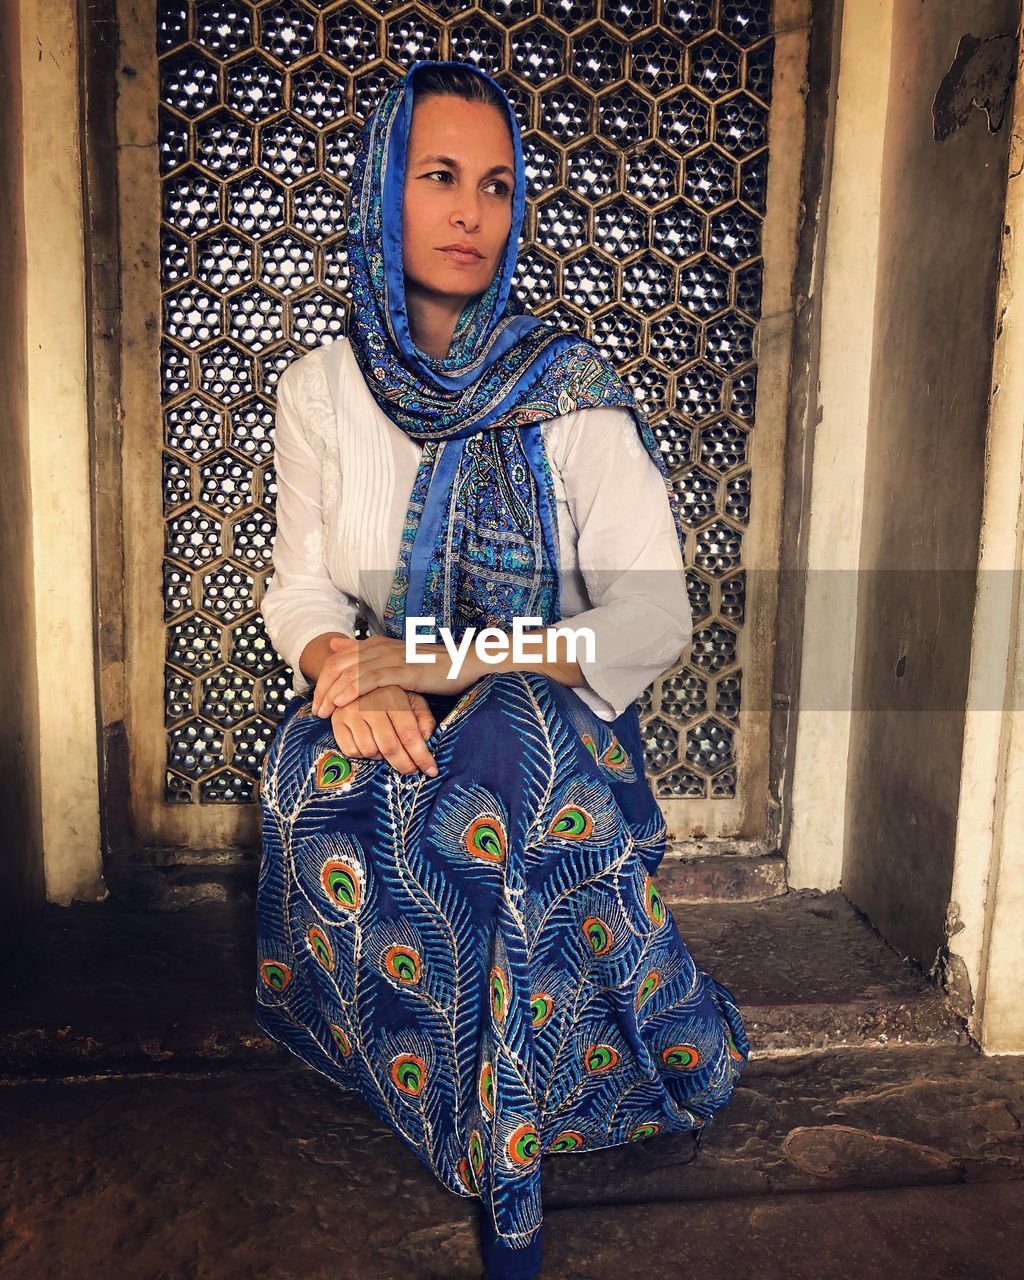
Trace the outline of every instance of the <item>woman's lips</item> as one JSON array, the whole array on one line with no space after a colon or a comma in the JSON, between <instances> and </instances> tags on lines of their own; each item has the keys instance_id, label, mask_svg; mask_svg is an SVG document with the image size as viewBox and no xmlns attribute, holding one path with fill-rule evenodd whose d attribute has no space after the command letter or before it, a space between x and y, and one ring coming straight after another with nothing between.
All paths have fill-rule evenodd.
<instances>
[{"instance_id":1,"label":"woman's lips","mask_svg":"<svg viewBox=\"0 0 1024 1280\"><path fill-rule=\"evenodd\" d=\"M467 264L476 263L482 261L481 255L456 249L441 249L447 255L454 261Z\"/></svg>"}]
</instances>

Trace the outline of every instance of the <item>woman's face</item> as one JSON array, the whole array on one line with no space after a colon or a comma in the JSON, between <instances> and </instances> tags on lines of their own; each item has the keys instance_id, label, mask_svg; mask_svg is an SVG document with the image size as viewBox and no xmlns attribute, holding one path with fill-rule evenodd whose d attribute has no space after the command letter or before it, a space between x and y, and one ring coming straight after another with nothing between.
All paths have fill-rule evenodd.
<instances>
[{"instance_id":1,"label":"woman's face","mask_svg":"<svg viewBox=\"0 0 1024 1280\"><path fill-rule=\"evenodd\" d=\"M415 99L408 142L402 219L403 259L407 289L410 284L424 291L454 297L472 297L486 288L496 272L510 232L514 183L514 155L508 122L496 107L447 95ZM447 251L448 245L468 245L477 252L468 254Z\"/></svg>"}]
</instances>

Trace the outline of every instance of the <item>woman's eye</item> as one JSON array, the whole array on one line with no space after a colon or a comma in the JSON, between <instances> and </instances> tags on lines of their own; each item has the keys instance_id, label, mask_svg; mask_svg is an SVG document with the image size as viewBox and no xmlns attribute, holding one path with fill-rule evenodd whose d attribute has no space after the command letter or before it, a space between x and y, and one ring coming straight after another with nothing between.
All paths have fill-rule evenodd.
<instances>
[{"instance_id":1,"label":"woman's eye","mask_svg":"<svg viewBox=\"0 0 1024 1280\"><path fill-rule=\"evenodd\" d=\"M496 180L488 185L490 187L498 187L496 194L501 198L506 198L511 194L511 189L508 184L500 180ZM448 170L439 170L435 171L431 171L423 176L427 178L431 178L440 177L446 180L453 179L453 175Z\"/></svg>"}]
</instances>

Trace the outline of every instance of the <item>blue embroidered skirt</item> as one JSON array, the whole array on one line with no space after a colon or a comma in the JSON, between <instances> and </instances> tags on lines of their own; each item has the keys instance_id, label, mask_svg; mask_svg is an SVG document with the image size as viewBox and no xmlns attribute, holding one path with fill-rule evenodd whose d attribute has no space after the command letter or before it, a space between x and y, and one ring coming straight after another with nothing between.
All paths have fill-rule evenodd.
<instances>
[{"instance_id":1,"label":"blue embroidered skirt","mask_svg":"<svg viewBox=\"0 0 1024 1280\"><path fill-rule=\"evenodd\" d=\"M440 775L400 774L385 760L343 756L328 720L313 716L308 698L291 698L264 762L260 791L263 847L257 894L256 1022L266 1034L339 1085L356 1092L452 1193L480 1199L494 1274L535 1275L540 1260L542 1155L602 1148L704 1125L728 1102L749 1056L749 1044L734 997L693 961L652 878L665 848L666 824L646 779L635 703L613 721L603 721L567 687L538 672L490 672L459 696L428 696L437 724L428 741Z\"/></svg>"}]
</instances>

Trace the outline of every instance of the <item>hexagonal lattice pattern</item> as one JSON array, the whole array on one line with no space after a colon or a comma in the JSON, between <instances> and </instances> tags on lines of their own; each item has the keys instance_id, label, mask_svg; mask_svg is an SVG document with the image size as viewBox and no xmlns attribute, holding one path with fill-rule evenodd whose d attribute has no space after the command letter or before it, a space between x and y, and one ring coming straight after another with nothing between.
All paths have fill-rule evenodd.
<instances>
[{"instance_id":1,"label":"hexagonal lattice pattern","mask_svg":"<svg viewBox=\"0 0 1024 1280\"><path fill-rule=\"evenodd\" d=\"M749 437L753 428L773 49L771 0L697 0L687 3L496 0L427 6L378 0L178 0L156 6L154 39L160 56L159 159L162 184L160 244L162 344L166 778L165 799L173 803L250 803L292 676L270 646L258 607L269 574L274 531L273 398L280 373L298 355L347 331L347 268L341 246L354 135L382 92L418 57L472 60L497 79L512 100L522 131L529 203L514 293L538 314L586 333L608 353L645 407L684 505L689 589L696 629L688 664L658 679L637 701L644 728L645 763L659 797L734 796L741 681L735 650L745 611L743 550L752 494Z\"/></svg>"}]
</instances>

